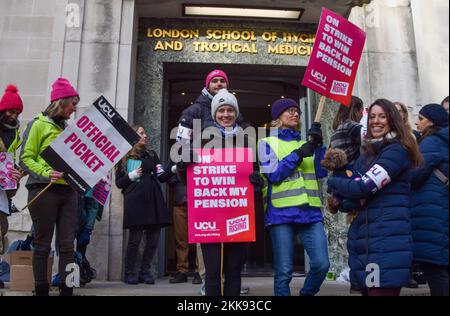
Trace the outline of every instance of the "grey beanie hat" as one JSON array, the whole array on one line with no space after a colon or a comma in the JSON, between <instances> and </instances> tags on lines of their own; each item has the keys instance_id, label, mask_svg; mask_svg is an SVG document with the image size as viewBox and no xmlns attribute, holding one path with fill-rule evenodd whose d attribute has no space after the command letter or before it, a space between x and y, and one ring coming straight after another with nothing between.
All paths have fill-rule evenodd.
<instances>
[{"instance_id":1,"label":"grey beanie hat","mask_svg":"<svg viewBox=\"0 0 450 316\"><path fill-rule=\"evenodd\" d=\"M228 105L234 108L236 112L236 119L239 115L239 109L238 102L236 98L233 94L229 93L227 89L221 89L214 97L211 104L211 115L215 122L215 116L217 111L221 106Z\"/></svg>"}]
</instances>

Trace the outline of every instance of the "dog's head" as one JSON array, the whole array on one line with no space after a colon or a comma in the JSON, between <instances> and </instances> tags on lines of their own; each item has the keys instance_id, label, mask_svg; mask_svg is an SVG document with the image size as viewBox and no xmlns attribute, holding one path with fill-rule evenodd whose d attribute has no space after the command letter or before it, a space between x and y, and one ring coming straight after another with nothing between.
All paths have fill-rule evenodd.
<instances>
[{"instance_id":1,"label":"dog's head","mask_svg":"<svg viewBox=\"0 0 450 316\"><path fill-rule=\"evenodd\" d=\"M324 158L325 159L321 161L321 165L326 169L330 171L334 171L338 170L342 168L348 164L348 162L346 154L343 150L335 148L331 148L326 151Z\"/></svg>"}]
</instances>

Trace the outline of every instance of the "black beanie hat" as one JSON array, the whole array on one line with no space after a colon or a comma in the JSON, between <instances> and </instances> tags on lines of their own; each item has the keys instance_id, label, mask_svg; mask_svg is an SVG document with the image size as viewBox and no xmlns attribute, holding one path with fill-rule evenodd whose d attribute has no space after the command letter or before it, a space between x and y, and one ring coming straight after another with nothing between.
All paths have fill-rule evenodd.
<instances>
[{"instance_id":1,"label":"black beanie hat","mask_svg":"<svg viewBox=\"0 0 450 316\"><path fill-rule=\"evenodd\" d=\"M419 114L426 118L432 122L433 122L435 126L440 127L447 127L449 124L449 118L448 113L441 105L435 104L428 104L423 107L419 112Z\"/></svg>"}]
</instances>

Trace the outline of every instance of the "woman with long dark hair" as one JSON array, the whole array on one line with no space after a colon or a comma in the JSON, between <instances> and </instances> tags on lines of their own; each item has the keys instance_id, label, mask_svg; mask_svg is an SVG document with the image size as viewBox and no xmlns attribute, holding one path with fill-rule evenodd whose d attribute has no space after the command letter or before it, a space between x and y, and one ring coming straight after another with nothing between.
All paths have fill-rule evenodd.
<instances>
[{"instance_id":1,"label":"woman with long dark hair","mask_svg":"<svg viewBox=\"0 0 450 316\"><path fill-rule=\"evenodd\" d=\"M361 155L354 165L354 170L363 176L361 178L351 179L332 177L328 180L328 186L334 193L344 197L360 200L361 208L349 229L347 246L349 253L350 279L352 288L361 291L363 295L374 296L399 296L402 287L408 284L412 259L412 242L410 218L410 194L411 170L423 161L414 137L406 127L393 103L383 98L374 102L369 109L367 138L363 145Z\"/></svg>"},{"instance_id":2,"label":"woman with long dark hair","mask_svg":"<svg viewBox=\"0 0 450 316\"><path fill-rule=\"evenodd\" d=\"M164 171L157 153L147 148L147 136L143 127L137 126L135 130L142 139L130 150L116 167L116 186L121 189L124 196L124 212L123 229L129 229L129 237L125 260L125 283L130 284L146 283L154 285L155 281L151 273L151 263L157 248L160 235L161 228L170 225L170 218L159 183L167 181L174 174L169 171ZM136 273L136 262L142 237L145 232L145 245L139 274Z\"/></svg>"}]
</instances>

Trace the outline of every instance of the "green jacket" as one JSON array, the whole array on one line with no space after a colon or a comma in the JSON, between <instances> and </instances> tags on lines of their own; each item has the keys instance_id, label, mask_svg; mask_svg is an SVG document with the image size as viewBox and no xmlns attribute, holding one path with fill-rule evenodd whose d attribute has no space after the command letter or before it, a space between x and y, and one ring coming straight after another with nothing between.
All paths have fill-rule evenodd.
<instances>
[{"instance_id":1,"label":"green jacket","mask_svg":"<svg viewBox=\"0 0 450 316\"><path fill-rule=\"evenodd\" d=\"M63 129L50 118L41 113L27 124L27 128L23 136L23 143L20 158L20 166L30 175L26 184L27 187L33 184L40 183L45 184L50 182L49 173L53 168L39 155L62 133ZM59 179L54 183L68 185L63 179Z\"/></svg>"}]
</instances>

